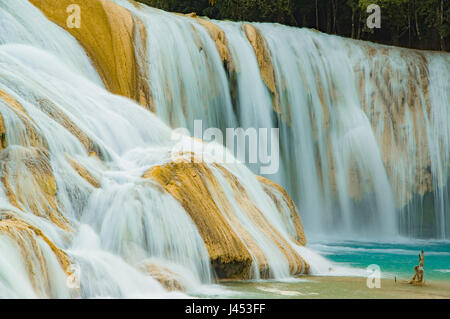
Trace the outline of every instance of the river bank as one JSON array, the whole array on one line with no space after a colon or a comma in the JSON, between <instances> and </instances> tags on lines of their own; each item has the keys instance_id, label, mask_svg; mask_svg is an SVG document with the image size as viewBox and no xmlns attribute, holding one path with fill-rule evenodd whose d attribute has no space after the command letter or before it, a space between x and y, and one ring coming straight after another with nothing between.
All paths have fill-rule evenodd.
<instances>
[{"instance_id":1,"label":"river bank","mask_svg":"<svg viewBox=\"0 0 450 319\"><path fill-rule=\"evenodd\" d=\"M303 276L295 282L222 282L221 284L231 290L238 292L230 298L264 298L275 299L279 298L288 299L350 299L348 298L360 299L450 299L450 281L427 280L422 287L414 286L404 283L405 278L398 279L396 283L393 279L381 279L381 288L368 288L366 283L367 279L362 277L325 277Z\"/></svg>"}]
</instances>

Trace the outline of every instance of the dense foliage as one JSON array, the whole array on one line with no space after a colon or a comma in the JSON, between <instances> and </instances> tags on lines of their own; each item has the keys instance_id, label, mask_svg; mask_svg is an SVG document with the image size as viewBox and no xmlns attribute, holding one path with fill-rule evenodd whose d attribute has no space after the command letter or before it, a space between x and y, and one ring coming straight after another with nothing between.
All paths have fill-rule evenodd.
<instances>
[{"instance_id":1,"label":"dense foliage","mask_svg":"<svg viewBox=\"0 0 450 319\"><path fill-rule=\"evenodd\" d=\"M423 49L446 50L450 45L450 9L449 0L137 0L149 5L171 11L188 13L195 12L200 15L205 15L211 18L267 22L277 22L294 26L315 28L323 32L383 43ZM367 17L372 13L367 13L368 4L378 4L381 8L381 29L369 29L366 24Z\"/></svg>"}]
</instances>

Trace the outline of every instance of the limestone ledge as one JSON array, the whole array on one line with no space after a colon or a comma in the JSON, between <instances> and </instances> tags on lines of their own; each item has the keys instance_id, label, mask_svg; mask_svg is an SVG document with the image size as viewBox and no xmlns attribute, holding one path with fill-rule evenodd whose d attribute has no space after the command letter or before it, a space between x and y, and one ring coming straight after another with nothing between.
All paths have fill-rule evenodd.
<instances>
[{"instance_id":1,"label":"limestone ledge","mask_svg":"<svg viewBox=\"0 0 450 319\"><path fill-rule=\"evenodd\" d=\"M136 101L153 111L153 101L148 84L146 68L139 68L140 60L145 58L146 38L146 31L143 23L126 9L108 0L85 0L81 1L67 0L30 0L30 2L42 11L48 19L67 31L79 41L92 61L108 90L113 93L127 97ZM81 12L81 28L68 28L67 23L68 14L65 9L72 4L80 5ZM140 50L135 50L135 41L141 41Z\"/></svg>"},{"instance_id":2,"label":"limestone ledge","mask_svg":"<svg viewBox=\"0 0 450 319\"><path fill-rule=\"evenodd\" d=\"M199 232L205 243L211 260L211 265L220 279L249 279L253 277L251 266L254 260L259 266L259 275L263 278L270 278L270 267L265 255L254 239L242 225L233 211L233 207L219 181L209 166L204 163L198 163L182 160L169 163L163 166L155 166L145 173L143 177L155 180L182 205L198 228ZM309 266L302 258L270 224L248 195L246 191L235 176L220 165L214 164L214 168L218 169L226 179L233 190L234 199L251 220L257 224L259 229L279 247L289 262L292 275L308 272ZM304 236L299 219L293 221L297 226L297 236L299 244L305 242ZM265 183L271 187L269 192L273 192L273 184Z\"/></svg>"}]
</instances>

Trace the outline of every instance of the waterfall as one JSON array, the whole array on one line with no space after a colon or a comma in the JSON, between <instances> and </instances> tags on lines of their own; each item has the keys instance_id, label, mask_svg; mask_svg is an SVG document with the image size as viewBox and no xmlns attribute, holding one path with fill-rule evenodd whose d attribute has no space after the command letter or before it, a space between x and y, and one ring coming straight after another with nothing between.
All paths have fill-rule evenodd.
<instances>
[{"instance_id":1,"label":"waterfall","mask_svg":"<svg viewBox=\"0 0 450 319\"><path fill-rule=\"evenodd\" d=\"M191 15L180 16L143 6L133 6L129 1L115 0L145 22L148 34L148 73L155 100L155 113L172 127L185 127L192 131L194 119L201 119L206 127L280 128L281 162L279 173L266 176L284 186L297 205L309 236L331 233L348 237L388 238L398 236L449 238L449 191L447 185L449 173L449 55L445 53L418 51L373 44L324 34L311 30L273 24L212 21ZM260 165L248 164L256 174ZM188 68L195 71L184 73Z\"/></svg>"},{"instance_id":2,"label":"waterfall","mask_svg":"<svg viewBox=\"0 0 450 319\"><path fill-rule=\"evenodd\" d=\"M299 247L305 244L303 228L295 206L282 188L268 180L258 178L239 162L221 163L217 154L227 153L223 147L212 143L211 161L200 163L193 161L183 153L174 154L178 141L173 139L174 133L158 116L128 98L110 93L113 87L105 70L99 71L99 62L69 33L49 21L46 16L27 1L6 1L0 5L2 28L0 32L0 168L0 244L7 257L0 260L0 297L34 297L51 298L140 297L183 296L178 290L193 295L207 291L216 278L249 279L283 279L308 272L310 265L302 256ZM193 63L190 69L177 69L160 83L149 83L156 114L177 106L182 102L193 103L204 97L206 103L213 99L217 103L210 113L204 111L204 119L213 124L222 121L223 126L236 122L229 91L227 76L220 57L205 30L198 26L198 40L204 42L208 61L191 45L181 49L191 50L195 62L212 69L204 70ZM185 117L182 109L178 117L170 112L160 117L168 122L184 124L195 118ZM172 100L166 94L158 99L158 84L163 90L170 82ZM118 80L118 93L128 94L133 90ZM175 31L180 28L176 17L166 14ZM203 143L184 135L185 143L193 143L202 149ZM156 25L165 25L164 16L156 11ZM179 84L188 81L195 81L200 78L195 89ZM122 13L127 12L109 2L103 2ZM166 55L168 62L161 65L170 69L170 55ZM143 59L135 62L140 66L148 67ZM185 105L184 111L188 115L190 105ZM195 150L191 155L196 157L201 151ZM175 81L170 76L181 76Z\"/></svg>"},{"instance_id":3,"label":"waterfall","mask_svg":"<svg viewBox=\"0 0 450 319\"><path fill-rule=\"evenodd\" d=\"M4 100L0 101L8 145L1 155L2 177L8 180L6 192L16 194L15 205L11 206L5 193L2 197L2 221L24 220L24 229L37 227L56 245L67 250L68 255L80 270L81 291L77 293L83 297L123 297L164 295L164 290L156 280L144 275L129 264L145 263L148 258L165 257L164 253L171 255L168 261L185 265L186 280L210 282L211 278L206 249L194 226L180 205L168 195L164 196L150 185L145 189L141 176L149 164L136 165L130 151L152 145L157 148L169 130L148 112L126 99L111 95L95 83L77 74L58 61L58 57L32 47L14 44L0 46L1 82L0 89L22 106L24 113L20 113ZM57 262L37 232L23 239L28 247L36 240L43 252L32 261L37 269L48 266L41 278L50 278L53 282L36 284L37 296L32 290L16 291L6 296L67 297L74 293L67 288L64 271L51 272ZM80 175L80 167L86 167L92 183L103 186L97 189ZM84 147L83 142L105 160L104 165ZM14 259L6 258L2 260L2 267L13 267ZM10 277L26 281L27 272L25 268L22 273ZM155 132L144 129L152 122ZM154 228L171 233L158 235ZM126 131L131 140L121 134L120 129ZM10 289L19 287L15 282L10 282ZM183 257L194 265L190 266L182 261ZM47 189L57 187L57 194ZM6 244L12 240L3 235ZM30 139L30 130L37 139ZM76 243L86 241L85 246ZM17 252L21 252L20 246L15 248ZM95 247L94 241L102 243ZM152 264L161 262L149 260ZM74 228L69 232L63 230ZM88 236L94 239L82 238Z\"/></svg>"},{"instance_id":4,"label":"waterfall","mask_svg":"<svg viewBox=\"0 0 450 319\"><path fill-rule=\"evenodd\" d=\"M395 208L387 175L383 166L380 151L374 133L367 117L360 107L352 66L347 56L345 44L342 39L319 35L309 30L300 30L284 27L271 27L259 25L261 32L267 40L272 53L277 86L280 90L281 114L289 114L290 125L283 124L282 139L295 146L290 148L284 158L288 161L295 157L297 164L289 169L289 174L285 174L287 187L294 194L299 194L297 198L300 209L304 214L305 224L315 232L331 231L372 233L379 236L395 234L396 228Z\"/></svg>"},{"instance_id":5,"label":"waterfall","mask_svg":"<svg viewBox=\"0 0 450 319\"><path fill-rule=\"evenodd\" d=\"M444 238L450 237L450 193L448 188L450 155L449 106L450 55L443 53L415 51L372 44L274 24L213 21L190 15L172 14L124 0L87 0L81 4L88 27L73 29L65 27L67 0L6 1L0 2L0 249L8 258L0 258L0 297L60 298L131 297L181 297L206 291L218 279L284 279L306 273L323 274L331 268L329 262L304 246L306 242L303 224L308 238L332 233L345 238L356 236L389 237L401 235ZM264 163L221 162L224 156L233 158L234 152L219 143L196 140L195 123L199 119L205 128L280 129L280 168L274 175L258 176ZM191 134L180 135L176 128L187 128ZM193 146L189 151L178 150L178 146Z\"/></svg>"}]
</instances>

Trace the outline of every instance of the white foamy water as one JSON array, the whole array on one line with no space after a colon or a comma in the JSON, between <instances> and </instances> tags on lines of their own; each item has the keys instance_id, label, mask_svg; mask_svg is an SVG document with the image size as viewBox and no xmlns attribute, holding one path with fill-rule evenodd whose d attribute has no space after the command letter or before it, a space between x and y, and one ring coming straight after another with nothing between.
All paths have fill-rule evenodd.
<instances>
[{"instance_id":1,"label":"white foamy water","mask_svg":"<svg viewBox=\"0 0 450 319\"><path fill-rule=\"evenodd\" d=\"M23 111L2 98L0 104L8 145L1 153L0 164L8 176L11 190L21 195L17 208L11 203L4 187L0 194L0 210L9 218L16 218L42 230L47 238L65 251L73 264L71 268L79 282L79 288L72 288L52 249L43 239L32 232L18 244L4 234L0 239L1 251L9 257L0 259L1 297L97 298L135 298L186 297L181 293L170 293L143 270L147 265L166 269L177 278L188 294L201 295L227 295L228 291L213 285L214 276L205 244L189 215L177 201L154 182L141 177L149 168L172 161L170 152L176 142L171 140L172 130L155 115L130 100L107 92L82 48L68 33L48 22L42 14L24 1L1 3L0 15L7 18L14 30L0 29L0 90L19 103ZM204 117L211 123L235 123L225 72L218 63L219 57L206 31L196 26L211 60L206 61L195 46L169 50L175 57L165 54L166 62L159 71L171 76L170 68L179 66L170 60L180 58L182 50L191 50L192 56L183 54L185 65L174 73L181 77L176 81L170 76L167 80L172 86L173 106L180 106L175 93L180 91L188 103L198 103L201 96L207 103L214 96L218 103ZM225 176L211 164L210 168L218 180L232 206L234 218L242 225L267 258L271 278L289 279L290 265L280 248L242 210ZM295 249L297 245L290 238L289 227L285 225L275 206L253 174L244 165L237 163L224 166L237 177L262 215L269 221L279 236ZM184 19L149 9L143 13L147 27L161 27L168 23L174 25L164 31L173 36L189 35L188 31L181 32ZM40 175L49 172L54 176L56 190L54 211L61 215L48 218L48 199L38 188ZM151 83L156 97L157 115L169 121L160 111L169 110L168 115L184 114L167 106L167 95L158 97L158 83ZM83 166L98 182L99 188L94 187L79 175L70 164L74 161ZM69 223L72 231L66 232L54 223L55 218ZM198 88L187 87L183 83L193 81L199 77ZM47 30L48 40L32 26ZM21 249L31 259L26 262L21 259ZM253 276L259 278L258 266L255 261ZM172 39L168 38L159 45L170 45ZM224 151L223 146L215 145L219 153ZM70 123L71 131L61 122ZM35 269L30 277L28 266ZM199 64L213 69L205 70Z\"/></svg>"},{"instance_id":2,"label":"white foamy water","mask_svg":"<svg viewBox=\"0 0 450 319\"><path fill-rule=\"evenodd\" d=\"M375 71L373 61L360 43L307 30L269 24L255 24L267 43L278 91L281 115L273 112L273 98L261 77L257 59L240 23L213 21L225 32L235 71L225 68L217 49L207 30L194 20L142 6L138 8L128 1L114 0L142 20L147 32L147 58L137 63L149 73L149 85L155 105L155 115L128 99L108 93L84 50L72 36L49 21L26 0L0 2L0 89L19 103L23 110L18 110L1 98L0 105L8 145L0 154L3 178L8 171L10 189L22 195L17 208L12 204L5 186L0 191L0 219L4 213L38 228L56 245L64 250L79 270L80 289L71 289L52 249L39 235L35 241L26 238L19 245L6 235L0 235L1 252L9 257L0 259L0 297L110 298L131 298L184 297L188 294L224 295L228 293L215 285L206 246L190 216L177 201L154 182L142 179L142 175L153 166L168 163L175 141L171 140L172 128L185 127L192 129L194 120L203 120L204 127L280 128L281 167L278 173L268 177L284 186L296 203L308 234L336 232L338 236L373 236L392 238L401 233L421 236L424 214L432 216L427 232L438 238L448 238L450 231L448 178L449 146L449 55L425 54L429 83L428 91L418 84L415 91L422 104L423 121L413 122L413 113L406 111L400 123L407 153L400 152L394 166L387 168L382 133L394 125L390 118L378 122L373 118L382 111L379 103L371 104L370 99L379 86L368 78L363 86L359 71L367 76ZM286 224L252 172L258 172L261 163L248 167L238 163L224 165L240 182L262 215L276 231L273 235L297 251L309 264L313 275L362 275L361 271L332 263L310 248L298 246L291 238L294 226ZM282 251L241 208L229 183L221 170L209 165L231 205L233 212L221 212L239 222L267 259L272 277L278 280L290 280L290 265ZM52 171L56 186L56 210L73 228L71 232L64 231L48 218L45 194L35 190L40 186L39 175ZM390 70L391 92L403 92L391 99L400 101L408 88L401 78L411 69L408 58L394 49L383 57L398 67ZM142 271L145 265L161 267L172 272L186 289L186 294L167 292L158 281ZM417 166L421 168L425 160L433 186L432 192L412 196L406 204L401 201L415 191ZM70 161L80 163L99 183L99 188L94 187L77 173ZM73 130L69 130L57 120L66 119L89 145L88 150ZM214 160L227 150L213 143L214 154L206 154ZM21 259L20 250L33 251L26 263ZM259 266L255 261L252 266L254 279L259 279ZM417 132L426 140L419 143L412 138ZM27 267L36 270L31 279ZM101 160L89 155L93 151ZM428 207L430 196L434 204Z\"/></svg>"},{"instance_id":3,"label":"white foamy water","mask_svg":"<svg viewBox=\"0 0 450 319\"><path fill-rule=\"evenodd\" d=\"M448 173L450 129L449 124L449 90L450 59L447 53L425 53L355 41L319 33L311 30L261 23L254 24L266 41L274 73L281 115L273 112L274 97L264 84L254 51L244 32L242 23L212 21L224 31L232 62L231 70L224 68L213 41L197 21L187 17L177 16L142 6L138 8L123 0L114 0L143 20L149 33L147 46L149 66L150 84L155 92L156 114L172 127L186 127L192 130L194 119L202 119L205 127L280 128L281 162L279 173L267 177L283 185L297 204L308 234L313 236L318 233L334 233L344 238L348 235L369 238L394 238L399 235L448 238L450 231ZM420 186L429 177L432 190L424 193ZM256 173L260 164L247 164ZM424 215L428 216L429 224L423 225ZM385 134L391 130L395 130L395 136ZM426 84L420 79L424 77L430 81ZM414 77L411 84L404 79ZM429 171L429 175L422 175L422 170Z\"/></svg>"}]
</instances>

